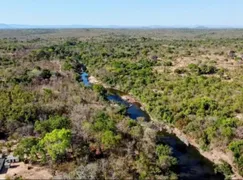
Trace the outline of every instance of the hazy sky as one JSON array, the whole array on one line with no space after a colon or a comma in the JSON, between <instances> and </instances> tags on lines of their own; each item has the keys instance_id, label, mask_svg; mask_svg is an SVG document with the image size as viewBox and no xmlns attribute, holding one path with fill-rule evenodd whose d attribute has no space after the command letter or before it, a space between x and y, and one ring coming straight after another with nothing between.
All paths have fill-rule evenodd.
<instances>
[{"instance_id":1,"label":"hazy sky","mask_svg":"<svg viewBox=\"0 0 243 180\"><path fill-rule=\"evenodd\" d=\"M239 26L243 27L243 0L1 0L0 7L0 23L15 24L51 25L69 25L73 24L94 25L132 25L136 26L151 25L163 25L167 26L180 25L186 26L203 25L216 25Z\"/></svg>"}]
</instances>

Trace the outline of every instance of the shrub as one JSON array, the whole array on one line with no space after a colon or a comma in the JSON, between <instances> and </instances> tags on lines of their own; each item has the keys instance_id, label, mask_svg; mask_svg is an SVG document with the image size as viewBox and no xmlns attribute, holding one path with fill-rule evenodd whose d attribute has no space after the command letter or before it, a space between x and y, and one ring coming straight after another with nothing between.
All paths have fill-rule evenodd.
<instances>
[{"instance_id":1,"label":"shrub","mask_svg":"<svg viewBox=\"0 0 243 180\"><path fill-rule=\"evenodd\" d=\"M203 64L205 65L200 66L199 70L199 74L213 74L217 72L217 68L215 66L211 66L210 64L210 66Z\"/></svg>"},{"instance_id":2,"label":"shrub","mask_svg":"<svg viewBox=\"0 0 243 180\"><path fill-rule=\"evenodd\" d=\"M71 121L67 118L62 116L57 115L55 116L51 116L48 120L40 121L36 121L35 124L35 131L43 135L44 135L49 132L53 131L55 129L60 129L64 128L69 129L71 125L70 122Z\"/></svg>"},{"instance_id":3,"label":"shrub","mask_svg":"<svg viewBox=\"0 0 243 180\"><path fill-rule=\"evenodd\" d=\"M50 71L51 70L45 69L43 70L42 71L40 75L41 78L45 79L49 79L52 75Z\"/></svg>"},{"instance_id":4,"label":"shrub","mask_svg":"<svg viewBox=\"0 0 243 180\"><path fill-rule=\"evenodd\" d=\"M55 162L55 161L63 159L64 156L68 148L70 148L71 142L71 132L70 130L62 129L60 130L56 129L51 132L52 133L47 133L44 138L40 140L39 145L51 158L51 160Z\"/></svg>"},{"instance_id":5,"label":"shrub","mask_svg":"<svg viewBox=\"0 0 243 180\"><path fill-rule=\"evenodd\" d=\"M243 140L236 140L238 141L234 141L229 144L229 148L233 153L235 162L236 162L238 169L240 174L243 175Z\"/></svg>"},{"instance_id":6,"label":"shrub","mask_svg":"<svg viewBox=\"0 0 243 180\"><path fill-rule=\"evenodd\" d=\"M184 107L187 108L183 111L187 114L193 114L201 116L212 115L213 115L213 113L217 108L218 106L216 102L212 99L207 97L202 97L204 98L197 98L193 100L189 100L191 101L187 103L189 104L184 104L188 107Z\"/></svg>"},{"instance_id":7,"label":"shrub","mask_svg":"<svg viewBox=\"0 0 243 180\"><path fill-rule=\"evenodd\" d=\"M92 87L93 87L93 90L103 96L106 94L107 90L101 85L94 84Z\"/></svg>"},{"instance_id":8,"label":"shrub","mask_svg":"<svg viewBox=\"0 0 243 180\"><path fill-rule=\"evenodd\" d=\"M161 168L162 166L164 170L165 169L166 169L172 166L177 164L177 162L176 158L172 157L171 154L172 156L172 151L170 147L166 145L161 145L163 144L156 146L156 153L158 157L158 162L157 162Z\"/></svg>"},{"instance_id":9,"label":"shrub","mask_svg":"<svg viewBox=\"0 0 243 180\"><path fill-rule=\"evenodd\" d=\"M183 68L178 68L174 70L174 73L179 74L183 74L187 72L187 70Z\"/></svg>"},{"instance_id":10,"label":"shrub","mask_svg":"<svg viewBox=\"0 0 243 180\"><path fill-rule=\"evenodd\" d=\"M108 115L103 112L101 112L97 114L94 120L94 123L92 124L92 128L95 132L102 131L111 130L115 130L115 123Z\"/></svg>"},{"instance_id":11,"label":"shrub","mask_svg":"<svg viewBox=\"0 0 243 180\"><path fill-rule=\"evenodd\" d=\"M72 64L66 60L63 65L63 70L64 70L68 71L72 69Z\"/></svg>"},{"instance_id":12,"label":"shrub","mask_svg":"<svg viewBox=\"0 0 243 180\"><path fill-rule=\"evenodd\" d=\"M115 133L111 131L107 130L109 131L105 131L102 135L101 140L102 144L106 147L105 148L109 149L107 148L111 148L118 144L121 139L121 136L119 135L115 135Z\"/></svg>"},{"instance_id":13,"label":"shrub","mask_svg":"<svg viewBox=\"0 0 243 180\"><path fill-rule=\"evenodd\" d=\"M170 61L164 61L163 64L165 66L173 66L173 63Z\"/></svg>"},{"instance_id":14,"label":"shrub","mask_svg":"<svg viewBox=\"0 0 243 180\"><path fill-rule=\"evenodd\" d=\"M197 74L198 75L209 74L213 74L217 72L217 68L216 67L211 65L209 66L204 64L200 66L199 66L195 64L189 64L188 67L191 71L192 72Z\"/></svg>"},{"instance_id":15,"label":"shrub","mask_svg":"<svg viewBox=\"0 0 243 180\"><path fill-rule=\"evenodd\" d=\"M19 156L20 159L23 160L26 154L28 156L30 155L33 148L34 147L38 144L38 139L37 139L33 137L27 137L29 138L25 138L21 140L14 151L14 154Z\"/></svg>"},{"instance_id":16,"label":"shrub","mask_svg":"<svg viewBox=\"0 0 243 180\"><path fill-rule=\"evenodd\" d=\"M233 173L232 170L231 166L226 162L225 161L221 161L221 163L217 165L215 165L215 169L214 167L215 173L220 173L224 174L224 175L226 179L230 179L230 177L232 174Z\"/></svg>"}]
</instances>

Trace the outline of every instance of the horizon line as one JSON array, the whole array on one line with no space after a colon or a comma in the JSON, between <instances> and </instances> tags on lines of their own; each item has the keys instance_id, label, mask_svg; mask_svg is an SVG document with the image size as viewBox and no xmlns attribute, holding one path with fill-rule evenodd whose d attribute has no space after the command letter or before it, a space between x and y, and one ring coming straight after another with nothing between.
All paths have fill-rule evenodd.
<instances>
[{"instance_id":1,"label":"horizon line","mask_svg":"<svg viewBox=\"0 0 243 180\"><path fill-rule=\"evenodd\" d=\"M236 26L228 25L97 25L77 24L54 24L48 25L44 24L40 25L28 24L14 24L0 23L0 29L29 29L34 28L32 29L47 28L65 28L69 29L74 28L109 28L113 29L126 28L140 28L138 29L145 28L151 29L170 28L181 28L200 29L239 29L243 28L243 24L242 26L234 25Z\"/></svg>"}]
</instances>

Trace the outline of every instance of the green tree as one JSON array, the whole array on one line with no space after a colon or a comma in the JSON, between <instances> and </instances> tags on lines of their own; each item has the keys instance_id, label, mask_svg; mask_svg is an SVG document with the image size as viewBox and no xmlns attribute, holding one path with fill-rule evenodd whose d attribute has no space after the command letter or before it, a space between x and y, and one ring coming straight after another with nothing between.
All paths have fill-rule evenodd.
<instances>
[{"instance_id":1,"label":"green tree","mask_svg":"<svg viewBox=\"0 0 243 180\"><path fill-rule=\"evenodd\" d=\"M163 144L156 146L156 153L159 159L158 160L157 164L164 169L167 169L172 166L177 164L177 162L176 158L172 157L172 152L170 147L166 145L161 145Z\"/></svg>"},{"instance_id":2,"label":"green tree","mask_svg":"<svg viewBox=\"0 0 243 180\"><path fill-rule=\"evenodd\" d=\"M226 179L231 179L230 177L232 174L233 173L232 170L231 166L226 162L225 161L221 161L221 163L217 165L216 164L214 169L215 173L223 173Z\"/></svg>"},{"instance_id":3,"label":"green tree","mask_svg":"<svg viewBox=\"0 0 243 180\"><path fill-rule=\"evenodd\" d=\"M94 84L93 86L93 90L103 96L104 96L106 92L107 92L105 88L101 85Z\"/></svg>"},{"instance_id":4,"label":"green tree","mask_svg":"<svg viewBox=\"0 0 243 180\"><path fill-rule=\"evenodd\" d=\"M67 118L62 116L57 115L55 116L51 116L48 120L40 121L36 121L35 124L35 131L43 135L44 135L49 132L53 131L55 129L63 129L61 128L69 129L71 125L70 122L71 121Z\"/></svg>"},{"instance_id":5,"label":"green tree","mask_svg":"<svg viewBox=\"0 0 243 180\"><path fill-rule=\"evenodd\" d=\"M36 114L36 109L35 98L35 94L24 90L19 86L14 86L13 88L6 90L1 89L0 92L1 105L0 108L0 124L1 122L0 130L2 127L4 131L8 130L8 131L12 132L18 128L25 123L30 123L34 118Z\"/></svg>"},{"instance_id":6,"label":"green tree","mask_svg":"<svg viewBox=\"0 0 243 180\"><path fill-rule=\"evenodd\" d=\"M237 140L239 141L234 141L229 144L229 149L233 152L234 158L235 161L238 167L239 172L242 176L243 174L243 140Z\"/></svg>"},{"instance_id":7,"label":"green tree","mask_svg":"<svg viewBox=\"0 0 243 180\"><path fill-rule=\"evenodd\" d=\"M92 126L92 127L95 132L100 131L110 130L114 131L115 129L115 124L114 120L111 119L108 115L103 112L101 112L97 114L95 118L95 120Z\"/></svg>"},{"instance_id":8,"label":"green tree","mask_svg":"<svg viewBox=\"0 0 243 180\"><path fill-rule=\"evenodd\" d=\"M40 140L40 145L47 153L51 158L51 160L55 162L60 159L62 159L64 155L65 155L68 148L70 148L71 142L71 131L66 129L62 129L60 130L56 129L51 132L46 134L43 139Z\"/></svg>"},{"instance_id":9,"label":"green tree","mask_svg":"<svg viewBox=\"0 0 243 180\"><path fill-rule=\"evenodd\" d=\"M118 144L118 143L121 139L121 136L119 135L115 135L115 133L111 131L107 130L109 131L105 131L102 135L101 141L102 143L105 147L106 148L111 148Z\"/></svg>"},{"instance_id":10,"label":"green tree","mask_svg":"<svg viewBox=\"0 0 243 180\"><path fill-rule=\"evenodd\" d=\"M26 155L28 157L30 156L32 151L33 151L34 148L35 150L38 143L38 139L37 139L34 137L27 137L29 138L25 138L20 141L20 142L17 146L14 152L14 154L19 156L20 159L24 159Z\"/></svg>"}]
</instances>

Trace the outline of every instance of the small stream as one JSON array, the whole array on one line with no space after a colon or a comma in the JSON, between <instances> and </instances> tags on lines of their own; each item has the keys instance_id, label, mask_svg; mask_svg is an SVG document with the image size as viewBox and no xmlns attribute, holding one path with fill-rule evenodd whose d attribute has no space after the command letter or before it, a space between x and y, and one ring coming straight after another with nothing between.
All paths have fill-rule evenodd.
<instances>
[{"instance_id":1,"label":"small stream","mask_svg":"<svg viewBox=\"0 0 243 180\"><path fill-rule=\"evenodd\" d=\"M225 177L221 174L215 174L214 171L213 163L206 158L201 155L196 148L192 146L188 146L181 141L176 135L165 132L160 132L157 138L157 144L166 144L172 148L173 156L177 158L178 164L175 170L179 177L179 179L186 180L199 180L203 179L208 180L221 180ZM132 103L125 101L120 97L126 93L113 89L107 89L107 93L106 98L111 102L126 106L127 110L125 111L130 118L135 120L139 117L143 117L146 121L150 121L150 117L146 112L141 109L141 105L138 103ZM88 75L85 71L81 75L81 80L86 87L91 87L92 85L88 79Z\"/></svg>"},{"instance_id":2,"label":"small stream","mask_svg":"<svg viewBox=\"0 0 243 180\"><path fill-rule=\"evenodd\" d=\"M127 114L130 118L135 120L140 117L144 118L145 121L149 121L150 120L149 116L146 112L141 109L141 105L138 103L130 103L126 101L121 98L122 95L124 95L126 94L122 92L114 89L107 89L108 95L107 93L106 99L110 101L118 104L123 105L127 108L126 112Z\"/></svg>"}]
</instances>

